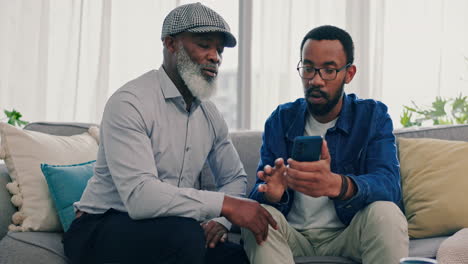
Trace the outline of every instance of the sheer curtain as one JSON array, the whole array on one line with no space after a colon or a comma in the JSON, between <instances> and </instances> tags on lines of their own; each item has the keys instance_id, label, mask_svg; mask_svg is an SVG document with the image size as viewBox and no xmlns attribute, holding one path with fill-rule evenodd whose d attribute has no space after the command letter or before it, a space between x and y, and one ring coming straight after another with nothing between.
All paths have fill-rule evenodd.
<instances>
[{"instance_id":1,"label":"sheer curtain","mask_svg":"<svg viewBox=\"0 0 468 264\"><path fill-rule=\"evenodd\" d=\"M311 29L322 24L332 24L346 29L355 41L355 60L358 70L354 80L344 88L349 93L357 93L359 97L381 100L388 105L395 127L400 127L399 118L404 105L410 105L413 100L419 105L429 105L436 96L453 97L460 93L468 94L468 36L465 32L468 25L468 0L293 0L201 0L228 20L236 37L243 38L235 49L225 49L223 63L221 67L218 94L214 100L231 128L263 129L264 121L278 105L303 96L302 87L295 68L299 59L299 46L303 36ZM142 0L136 1L112 0L0 0L0 110L16 108L28 120L99 122L107 98L124 83L151 69L158 68L162 62L162 48L160 33L163 18L173 7L197 0Z\"/></svg>"},{"instance_id":2,"label":"sheer curtain","mask_svg":"<svg viewBox=\"0 0 468 264\"><path fill-rule=\"evenodd\" d=\"M105 102L114 91L130 80L150 70L159 68L162 63L162 45L160 36L163 19L170 11L178 5L197 1L183 0L144 0L134 1L114 0L86 0L74 1L52 0L23 0L16 1L0 0L0 110L15 108L23 114L25 121L57 121L100 122ZM220 76L220 87L216 101L230 124L236 124L236 112L231 110L236 105L237 71L237 49L226 49ZM206 0L201 1L223 15L229 22L235 35L237 36L238 13L238 1L223 2Z\"/></svg>"},{"instance_id":3,"label":"sheer curtain","mask_svg":"<svg viewBox=\"0 0 468 264\"><path fill-rule=\"evenodd\" d=\"M355 43L355 63L357 67L357 73L353 81L344 88L347 93L356 93L359 97L380 100L387 104L395 127L402 127L399 121L404 105L411 105L411 100L421 105L430 105L436 96L453 97L460 93L468 94L468 36L465 32L468 25L468 1L462 0L320 0L313 1L303 0L286 1L276 0L257 0L253 2L252 49L251 128L262 129L266 118L280 104L303 96L302 85L295 69L299 56L300 43L304 35L312 28L325 24L335 25L349 31Z\"/></svg>"},{"instance_id":4,"label":"sheer curtain","mask_svg":"<svg viewBox=\"0 0 468 264\"><path fill-rule=\"evenodd\" d=\"M17 108L27 120L82 121L96 122L96 113L102 112L103 102L105 102L109 79L109 24L111 4L111 0L97 1L58 1L46 0L38 1L2 1L0 8L0 58L0 107L6 109Z\"/></svg>"},{"instance_id":5,"label":"sheer curtain","mask_svg":"<svg viewBox=\"0 0 468 264\"><path fill-rule=\"evenodd\" d=\"M348 31L352 36L355 42L355 63L358 67L358 73L352 83L344 88L347 93L356 93L363 97L379 97L381 93L381 72L378 66L381 60L383 15L384 9L383 2L367 0L360 1L348 0L321 0L317 1L299 0L292 1L270 0L254 1L252 55L253 53L252 110L251 128L258 129L263 129L264 121L279 104L303 97L303 88L296 70L296 66L300 57L300 44L305 34L314 27L326 24L338 26Z\"/></svg>"},{"instance_id":6,"label":"sheer curtain","mask_svg":"<svg viewBox=\"0 0 468 264\"><path fill-rule=\"evenodd\" d=\"M393 119L395 127L400 127L399 118L403 109L402 105L412 106L411 100L421 106L430 106L437 95L447 98L456 96L459 94L468 95L468 43L468 36L467 32L468 24L468 1L460 0L417 0L407 1L399 0L397 1L388 1L386 8L384 34L385 48L382 52L383 56L382 62L383 74L381 99L389 106L389 111Z\"/></svg>"}]
</instances>

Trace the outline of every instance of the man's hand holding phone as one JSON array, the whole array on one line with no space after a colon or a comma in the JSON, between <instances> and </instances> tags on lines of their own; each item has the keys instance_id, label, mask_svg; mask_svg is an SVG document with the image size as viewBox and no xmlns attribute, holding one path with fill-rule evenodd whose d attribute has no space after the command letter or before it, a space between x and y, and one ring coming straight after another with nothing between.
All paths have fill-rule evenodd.
<instances>
[{"instance_id":1,"label":"man's hand holding phone","mask_svg":"<svg viewBox=\"0 0 468 264\"><path fill-rule=\"evenodd\" d=\"M289 188L312 197L316 197L327 196L333 198L339 196L341 192L343 179L347 181L349 189L344 196L344 199L348 199L354 195L355 191L354 183L347 177L343 177L338 174L332 172L330 167L331 159L326 141L319 137L298 137L293 146L292 155L293 159L288 159L288 166L285 165L282 158L276 159L274 168L268 165L264 167L264 170L257 173L258 178L267 183L259 185L258 191L265 193L265 198L271 202L279 202L285 191Z\"/></svg>"},{"instance_id":2,"label":"man's hand holding phone","mask_svg":"<svg viewBox=\"0 0 468 264\"><path fill-rule=\"evenodd\" d=\"M286 169L283 158L279 158L275 160L275 166L273 167L267 164L264 168L264 171L258 171L257 175L259 179L265 182L267 184L262 184L258 186L258 191L265 193L265 198L269 201L273 203L280 201L282 196L288 187L287 180L285 175Z\"/></svg>"},{"instance_id":3,"label":"man's hand holding phone","mask_svg":"<svg viewBox=\"0 0 468 264\"><path fill-rule=\"evenodd\" d=\"M288 187L311 197L316 197L327 196L333 198L339 196L341 192L343 179L347 181L350 187L348 192L346 193L345 198L351 197L354 193L354 189L355 189L351 180L338 174L332 172L330 167L331 159L326 141L322 141L320 154L320 160L313 162L308 162L306 161L302 162L288 158L288 166L286 170Z\"/></svg>"}]
</instances>

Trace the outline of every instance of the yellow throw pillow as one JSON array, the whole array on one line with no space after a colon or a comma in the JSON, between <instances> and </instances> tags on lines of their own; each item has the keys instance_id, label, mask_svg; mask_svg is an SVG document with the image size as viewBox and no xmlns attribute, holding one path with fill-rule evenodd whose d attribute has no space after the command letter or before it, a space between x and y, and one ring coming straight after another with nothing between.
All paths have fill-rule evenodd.
<instances>
[{"instance_id":1,"label":"yellow throw pillow","mask_svg":"<svg viewBox=\"0 0 468 264\"><path fill-rule=\"evenodd\" d=\"M0 123L0 133L1 137L0 146L0 159L4 159L10 175L12 182L7 185L7 188L13 196L11 202L20 209L12 217L13 224L9 226L9 230L28 231L61 231L62 229L57 213L50 195L46 180L41 170L41 163L61 165L67 165L81 163L96 159L98 147L97 140L88 132L82 134L70 136L57 136L34 131L20 129L4 123Z\"/></svg>"},{"instance_id":2,"label":"yellow throw pillow","mask_svg":"<svg viewBox=\"0 0 468 264\"><path fill-rule=\"evenodd\" d=\"M408 221L409 237L414 238L421 238L445 235L450 235L463 228L468 227L468 206L466 193L468 189L468 142L443 140L424 138L399 138L399 155L401 166L401 174L403 197L406 217Z\"/></svg>"}]
</instances>

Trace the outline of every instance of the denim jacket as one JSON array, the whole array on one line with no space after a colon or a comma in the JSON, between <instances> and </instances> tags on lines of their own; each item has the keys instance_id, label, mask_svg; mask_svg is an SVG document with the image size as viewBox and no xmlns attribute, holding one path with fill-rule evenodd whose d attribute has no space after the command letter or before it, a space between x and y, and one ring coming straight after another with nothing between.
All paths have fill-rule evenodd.
<instances>
[{"instance_id":1,"label":"denim jacket","mask_svg":"<svg viewBox=\"0 0 468 264\"><path fill-rule=\"evenodd\" d=\"M392 122L386 107L383 103L368 99L358 99L355 94L343 95L343 106L335 126L329 129L325 136L331 157L331 172L343 174L351 178L357 188L356 193L351 199L343 201L334 199L334 204L338 217L345 225L349 224L356 213L369 204L375 201L391 201L399 205L401 204L401 192L399 166ZM302 98L293 102L280 105L266 121L263 136L263 142L260 152L260 159L257 171L262 170L266 164L273 166L275 159L281 157L286 161L290 158L294 138L304 135L307 106L306 99ZM258 185L264 182L257 178L256 184L249 197L261 203L273 205L286 216L290 211L294 198L294 191L290 188L284 194L280 202L276 203L271 203L266 200L263 193L258 192Z\"/></svg>"}]
</instances>

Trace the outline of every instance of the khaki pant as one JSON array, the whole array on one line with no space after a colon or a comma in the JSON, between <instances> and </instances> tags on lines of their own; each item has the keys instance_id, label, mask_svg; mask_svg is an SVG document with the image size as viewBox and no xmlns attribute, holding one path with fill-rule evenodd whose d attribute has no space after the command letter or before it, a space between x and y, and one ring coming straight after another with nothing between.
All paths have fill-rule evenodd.
<instances>
[{"instance_id":1,"label":"khaki pant","mask_svg":"<svg viewBox=\"0 0 468 264\"><path fill-rule=\"evenodd\" d=\"M245 250L252 264L269 263L294 263L293 257L306 256L341 256L365 264L398 264L400 258L408 256L409 244L406 219L400 210L393 202L378 201L371 204L357 213L348 227L335 229L312 229L300 232L291 227L283 215L276 209L267 205L263 205L272 215L278 224L278 231L270 227L267 240L261 245L257 244L254 236L249 230L242 228L242 235Z\"/></svg>"}]
</instances>

